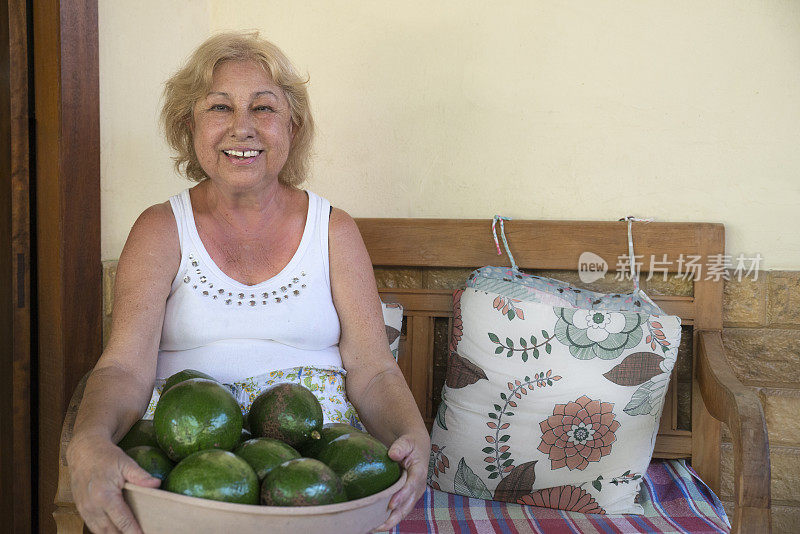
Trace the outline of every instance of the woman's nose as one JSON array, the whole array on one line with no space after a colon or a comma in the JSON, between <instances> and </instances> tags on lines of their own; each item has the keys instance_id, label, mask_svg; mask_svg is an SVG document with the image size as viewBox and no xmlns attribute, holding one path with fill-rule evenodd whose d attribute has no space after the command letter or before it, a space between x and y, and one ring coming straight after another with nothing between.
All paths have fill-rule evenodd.
<instances>
[{"instance_id":1,"label":"woman's nose","mask_svg":"<svg viewBox=\"0 0 800 534\"><path fill-rule=\"evenodd\" d=\"M254 133L254 130L252 118L248 110L238 111L233 113L233 119L231 127L231 136L237 139L244 139L253 137Z\"/></svg>"}]
</instances>

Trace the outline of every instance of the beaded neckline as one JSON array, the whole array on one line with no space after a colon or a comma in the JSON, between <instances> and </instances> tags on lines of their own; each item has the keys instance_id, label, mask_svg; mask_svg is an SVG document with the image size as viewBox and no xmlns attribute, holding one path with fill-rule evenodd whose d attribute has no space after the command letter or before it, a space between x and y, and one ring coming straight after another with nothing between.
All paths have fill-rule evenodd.
<instances>
[{"instance_id":1,"label":"beaded neckline","mask_svg":"<svg viewBox=\"0 0 800 534\"><path fill-rule=\"evenodd\" d=\"M265 292L263 288L269 286L273 290L272 286L287 278L294 271L309 245L313 226L312 218L319 200L314 193L307 191L308 199L308 207L305 224L300 243L292 257L280 272L266 280L253 285L247 285L232 278L222 271L210 256L198 233L188 188L181 193L187 210L188 228L191 241L196 252L189 254L188 262L198 271L198 266L193 264L199 262L208 267L208 271L231 288L235 288L237 294L259 294ZM288 288L288 284L284 283L280 285ZM202 277L203 273L195 273Z\"/></svg>"},{"instance_id":2,"label":"beaded neckline","mask_svg":"<svg viewBox=\"0 0 800 534\"><path fill-rule=\"evenodd\" d=\"M191 284L193 289L197 291L202 295L229 305L241 306L246 305L253 307L259 305L264 306L271 302L278 303L288 300L291 296L298 297L307 286L304 279L307 275L303 270L284 285L270 291L242 291L241 288L233 290L215 286L203 272L194 254L189 254L188 258L194 270L194 277L187 272L182 279L185 284ZM256 286L244 286L252 288Z\"/></svg>"},{"instance_id":3,"label":"beaded neckline","mask_svg":"<svg viewBox=\"0 0 800 534\"><path fill-rule=\"evenodd\" d=\"M266 280L254 285L246 285L230 277L219 268L206 250L197 230L191 205L191 201L188 188L181 193L181 199L186 210L189 236L187 256L185 262L186 267L182 279L183 283L204 297L232 307L253 307L284 302L291 298L301 297L309 282L305 271L298 269L298 264L303 257L312 237L313 223L312 218L316 213L319 200L313 193L307 192L309 201L305 224L301 241L291 259L280 272Z\"/></svg>"}]
</instances>

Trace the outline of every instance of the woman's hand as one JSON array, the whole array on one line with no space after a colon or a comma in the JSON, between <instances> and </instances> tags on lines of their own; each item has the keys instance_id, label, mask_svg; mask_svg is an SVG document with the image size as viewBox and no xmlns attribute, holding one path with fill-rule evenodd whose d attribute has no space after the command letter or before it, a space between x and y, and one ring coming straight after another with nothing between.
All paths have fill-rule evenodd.
<instances>
[{"instance_id":1,"label":"woman's hand","mask_svg":"<svg viewBox=\"0 0 800 534\"><path fill-rule=\"evenodd\" d=\"M425 490L430 452L430 441L427 434L416 435L406 434L396 439L389 449L389 456L400 464L407 471L407 479L401 490L394 494L389 502L390 516L382 525L376 528L375 532L389 530L401 521L413 508Z\"/></svg>"},{"instance_id":2,"label":"woman's hand","mask_svg":"<svg viewBox=\"0 0 800 534\"><path fill-rule=\"evenodd\" d=\"M141 530L132 513L122 497L122 487L127 482L146 487L154 488L160 486L160 480L151 476L118 447L108 440L99 440L89 443L84 439L82 443L71 443L67 453L70 470L72 492L77 508L87 527L94 533L110 533L141 534Z\"/></svg>"}]
</instances>

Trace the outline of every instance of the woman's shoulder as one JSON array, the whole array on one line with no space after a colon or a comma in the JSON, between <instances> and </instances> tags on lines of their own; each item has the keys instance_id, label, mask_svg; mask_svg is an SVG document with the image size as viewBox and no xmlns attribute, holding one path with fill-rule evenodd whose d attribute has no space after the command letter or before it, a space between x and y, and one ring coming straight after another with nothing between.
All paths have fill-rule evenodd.
<instances>
[{"instance_id":1,"label":"woman's shoulder","mask_svg":"<svg viewBox=\"0 0 800 534\"><path fill-rule=\"evenodd\" d=\"M351 242L361 242L361 237L357 226L353 218L344 210L332 206L329 221L329 233L330 239L342 240Z\"/></svg>"},{"instance_id":2,"label":"woman's shoulder","mask_svg":"<svg viewBox=\"0 0 800 534\"><path fill-rule=\"evenodd\" d=\"M176 221L170 203L166 201L149 207L142 212L135 222L130 232L123 251L123 256L126 256L126 252L138 255L146 253L151 256L157 256L166 261L180 259L180 246Z\"/></svg>"},{"instance_id":3,"label":"woman's shoulder","mask_svg":"<svg viewBox=\"0 0 800 534\"><path fill-rule=\"evenodd\" d=\"M139 215L132 228L131 233L140 228L148 232L167 233L173 233L177 239L177 227L171 204L167 201L161 203L155 204L147 208Z\"/></svg>"}]
</instances>

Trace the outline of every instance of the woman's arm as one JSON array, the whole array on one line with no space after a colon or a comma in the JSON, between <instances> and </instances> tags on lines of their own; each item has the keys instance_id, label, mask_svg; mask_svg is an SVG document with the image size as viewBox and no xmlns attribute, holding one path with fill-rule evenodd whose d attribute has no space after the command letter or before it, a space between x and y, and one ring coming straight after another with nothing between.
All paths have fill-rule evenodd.
<instances>
[{"instance_id":1,"label":"woman's arm","mask_svg":"<svg viewBox=\"0 0 800 534\"><path fill-rule=\"evenodd\" d=\"M339 346L343 364L347 372L346 381L347 394L370 433L391 447L388 453L407 470L408 478L406 484L390 501L391 515L380 530L389 529L409 513L424 491L430 451L430 440L421 415L399 367L390 352L371 262L355 222L343 211L334 209L331 215L329 237L331 284L334 304L340 319L341 331Z\"/></svg>"},{"instance_id":2,"label":"woman's arm","mask_svg":"<svg viewBox=\"0 0 800 534\"><path fill-rule=\"evenodd\" d=\"M137 219L118 262L112 332L108 344L87 381L83 399L76 418L74 434L67 451L67 458L72 479L72 487L77 507L88 527L94 532L139 532L138 526L121 496L121 489L126 481L153 487L158 485L158 480L151 477L115 445L144 411L151 396L166 300L180 261L177 229L170 206L166 203L149 208Z\"/></svg>"}]
</instances>

